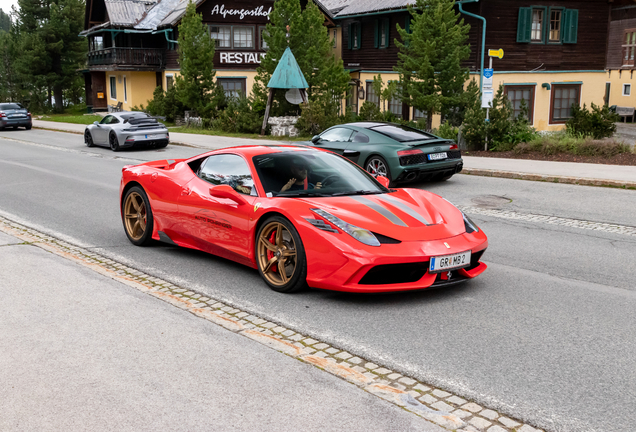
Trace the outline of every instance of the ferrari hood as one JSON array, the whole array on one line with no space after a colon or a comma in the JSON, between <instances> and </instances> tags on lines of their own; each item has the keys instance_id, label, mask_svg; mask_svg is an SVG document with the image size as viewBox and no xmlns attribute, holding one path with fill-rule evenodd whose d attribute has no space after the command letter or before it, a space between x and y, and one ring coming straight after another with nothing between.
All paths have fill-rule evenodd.
<instances>
[{"instance_id":1,"label":"ferrari hood","mask_svg":"<svg viewBox=\"0 0 636 432\"><path fill-rule=\"evenodd\" d=\"M465 232L465 228L461 212L454 206L439 196L429 192L415 189L400 189L396 192L376 195L363 195L336 197L331 198L303 199L311 208L319 208L328 212L346 222L382 235L402 241L425 241L441 239L459 235Z\"/></svg>"}]
</instances>

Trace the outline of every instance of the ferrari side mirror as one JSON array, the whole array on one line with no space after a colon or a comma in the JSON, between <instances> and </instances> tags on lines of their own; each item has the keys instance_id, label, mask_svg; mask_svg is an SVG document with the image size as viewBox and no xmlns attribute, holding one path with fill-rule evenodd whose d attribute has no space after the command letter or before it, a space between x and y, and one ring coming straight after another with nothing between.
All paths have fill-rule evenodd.
<instances>
[{"instance_id":1,"label":"ferrari side mirror","mask_svg":"<svg viewBox=\"0 0 636 432\"><path fill-rule=\"evenodd\" d=\"M379 183L383 185L384 187L389 188L390 181L387 177L383 176L377 176L376 179Z\"/></svg>"},{"instance_id":2,"label":"ferrari side mirror","mask_svg":"<svg viewBox=\"0 0 636 432\"><path fill-rule=\"evenodd\" d=\"M320 140L320 136L318 135L316 135L312 137L311 141L315 144L319 142Z\"/></svg>"},{"instance_id":3,"label":"ferrari side mirror","mask_svg":"<svg viewBox=\"0 0 636 432\"><path fill-rule=\"evenodd\" d=\"M209 189L209 192L212 197L232 200L239 205L243 205L248 202L238 193L234 189L228 185L218 185L220 186L213 187Z\"/></svg>"}]
</instances>

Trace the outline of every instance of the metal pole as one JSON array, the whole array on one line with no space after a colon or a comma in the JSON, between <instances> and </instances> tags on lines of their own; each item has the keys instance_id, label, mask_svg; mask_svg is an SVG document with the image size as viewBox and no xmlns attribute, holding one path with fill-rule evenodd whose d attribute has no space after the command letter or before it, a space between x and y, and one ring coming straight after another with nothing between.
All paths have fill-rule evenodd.
<instances>
[{"instance_id":1,"label":"metal pole","mask_svg":"<svg viewBox=\"0 0 636 432\"><path fill-rule=\"evenodd\" d=\"M486 120L486 124L490 123L489 122L489 107L487 107ZM486 135L485 143L485 147L484 150L487 151L488 149L488 136ZM493 60L491 56L489 59L489 68L492 69L492 64Z\"/></svg>"},{"instance_id":2,"label":"metal pole","mask_svg":"<svg viewBox=\"0 0 636 432\"><path fill-rule=\"evenodd\" d=\"M485 51L486 29L486 19L478 15L468 12L464 11L462 7L464 3L478 2L480 0L459 0L457 2L460 12L467 15L481 20L483 25L482 30L482 43L481 52L480 75L480 93L484 94L483 93L483 83L484 61Z\"/></svg>"}]
</instances>

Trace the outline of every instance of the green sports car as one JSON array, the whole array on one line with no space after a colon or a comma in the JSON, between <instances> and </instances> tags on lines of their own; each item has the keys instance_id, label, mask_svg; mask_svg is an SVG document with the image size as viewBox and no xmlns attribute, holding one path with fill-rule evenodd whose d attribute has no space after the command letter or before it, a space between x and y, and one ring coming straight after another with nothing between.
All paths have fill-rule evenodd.
<instances>
[{"instance_id":1,"label":"green sports car","mask_svg":"<svg viewBox=\"0 0 636 432\"><path fill-rule=\"evenodd\" d=\"M398 124L379 122L355 122L332 127L313 137L309 145L329 150L345 157L361 166L374 176L382 175L390 179L392 185L399 183L420 180L446 180L462 170L463 164L460 151L456 143L419 130Z\"/></svg>"}]
</instances>

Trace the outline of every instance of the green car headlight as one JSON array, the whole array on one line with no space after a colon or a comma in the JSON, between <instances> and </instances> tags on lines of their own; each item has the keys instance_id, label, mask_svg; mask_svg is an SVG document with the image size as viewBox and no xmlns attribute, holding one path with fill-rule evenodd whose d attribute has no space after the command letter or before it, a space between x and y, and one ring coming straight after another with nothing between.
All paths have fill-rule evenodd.
<instances>
[{"instance_id":1,"label":"green car headlight","mask_svg":"<svg viewBox=\"0 0 636 432\"><path fill-rule=\"evenodd\" d=\"M318 215L357 240L369 246L380 246L380 243L373 233L368 230L355 226L346 222L324 210L316 208L311 209L311 211Z\"/></svg>"}]
</instances>

